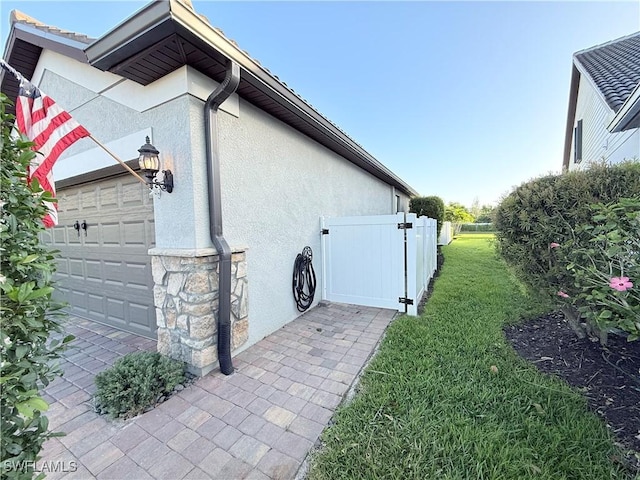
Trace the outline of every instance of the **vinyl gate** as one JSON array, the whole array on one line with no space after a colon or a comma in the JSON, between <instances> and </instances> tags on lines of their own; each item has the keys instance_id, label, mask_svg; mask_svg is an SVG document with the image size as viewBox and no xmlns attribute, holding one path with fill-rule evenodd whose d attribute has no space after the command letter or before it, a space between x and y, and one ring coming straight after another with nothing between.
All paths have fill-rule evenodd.
<instances>
[{"instance_id":1,"label":"vinyl gate","mask_svg":"<svg viewBox=\"0 0 640 480\"><path fill-rule=\"evenodd\" d=\"M417 305L436 269L437 248L436 221L425 217L416 218L415 214L398 213L393 215L346 217L322 217L322 298L331 301L400 310L413 315L417 315Z\"/></svg>"}]
</instances>

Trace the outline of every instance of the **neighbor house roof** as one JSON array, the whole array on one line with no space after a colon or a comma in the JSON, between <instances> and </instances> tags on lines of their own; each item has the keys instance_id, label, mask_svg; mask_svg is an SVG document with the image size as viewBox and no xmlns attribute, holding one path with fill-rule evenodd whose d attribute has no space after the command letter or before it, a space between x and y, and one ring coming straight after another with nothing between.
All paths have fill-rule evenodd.
<instances>
[{"instance_id":1,"label":"neighbor house roof","mask_svg":"<svg viewBox=\"0 0 640 480\"><path fill-rule=\"evenodd\" d=\"M574 55L575 60L583 67L605 99L612 112L617 112L627 99L631 93L640 82L640 31L632 35L598 46L578 52Z\"/></svg>"},{"instance_id":2,"label":"neighbor house roof","mask_svg":"<svg viewBox=\"0 0 640 480\"><path fill-rule=\"evenodd\" d=\"M607 128L612 133L640 127L640 31L636 33L574 53L571 82L568 115L566 127L563 163L563 168L567 169L569 165L572 139L580 80L581 76L585 75L611 112L612 118Z\"/></svg>"},{"instance_id":3,"label":"neighbor house roof","mask_svg":"<svg viewBox=\"0 0 640 480\"><path fill-rule=\"evenodd\" d=\"M31 39L38 41L38 34L56 35L57 39L82 45L72 56L104 71L109 71L145 86L185 65L191 66L220 83L224 78L228 61L232 60L241 67L241 79L237 91L238 95L406 194L415 196L417 192L382 164L308 102L225 35L221 30L213 27L205 17L196 13L188 0L169 0L151 2L88 46L77 38L67 38L73 33L60 30L55 34L51 29L32 19L28 22L12 16L12 33L27 27L31 29ZM22 56L24 65L22 71L29 79L36 66L42 46ZM20 71L13 46L8 41L5 59ZM2 80L3 92L8 79L8 74Z\"/></svg>"}]
</instances>

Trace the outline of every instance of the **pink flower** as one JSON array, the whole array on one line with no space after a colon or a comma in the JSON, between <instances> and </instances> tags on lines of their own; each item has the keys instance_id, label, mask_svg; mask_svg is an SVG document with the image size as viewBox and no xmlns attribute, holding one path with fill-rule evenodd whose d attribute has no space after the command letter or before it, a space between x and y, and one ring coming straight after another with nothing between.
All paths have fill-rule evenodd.
<instances>
[{"instance_id":1,"label":"pink flower","mask_svg":"<svg viewBox=\"0 0 640 480\"><path fill-rule=\"evenodd\" d=\"M557 242L553 242L549 244L550 248L556 248L560 247L560 244L556 243Z\"/></svg>"},{"instance_id":2,"label":"pink flower","mask_svg":"<svg viewBox=\"0 0 640 480\"><path fill-rule=\"evenodd\" d=\"M628 277L611 277L609 286L614 289L618 291L625 291L633 287L633 283L629 279Z\"/></svg>"},{"instance_id":3,"label":"pink flower","mask_svg":"<svg viewBox=\"0 0 640 480\"><path fill-rule=\"evenodd\" d=\"M569 295L566 293L562 291L558 291L557 294L559 296L563 298L569 298Z\"/></svg>"}]
</instances>

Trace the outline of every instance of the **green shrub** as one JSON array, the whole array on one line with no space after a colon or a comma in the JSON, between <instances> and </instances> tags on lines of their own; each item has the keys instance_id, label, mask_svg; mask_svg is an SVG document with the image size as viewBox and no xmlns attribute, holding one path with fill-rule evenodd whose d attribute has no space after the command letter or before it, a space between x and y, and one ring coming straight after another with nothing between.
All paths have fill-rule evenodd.
<instances>
[{"instance_id":1,"label":"green shrub","mask_svg":"<svg viewBox=\"0 0 640 480\"><path fill-rule=\"evenodd\" d=\"M460 232L492 232L495 230L492 223L465 223L460 226Z\"/></svg>"},{"instance_id":2,"label":"green shrub","mask_svg":"<svg viewBox=\"0 0 640 480\"><path fill-rule=\"evenodd\" d=\"M163 356L156 352L135 352L126 355L116 361L112 367L98 374L94 380L97 387L96 402L98 409L103 413L107 413L113 417L130 417L142 413L146 408L154 405L161 396L172 392L177 385L185 381L185 367L184 363Z\"/></svg>"},{"instance_id":3,"label":"green shrub","mask_svg":"<svg viewBox=\"0 0 640 480\"><path fill-rule=\"evenodd\" d=\"M627 332L629 341L640 339L640 197L635 197L608 204L596 204L589 206L592 213L592 223L578 226L572 239L561 245L552 245L560 267L566 268L570 276L568 284L561 286L560 295L569 303L592 325L596 325L602 333L613 328Z\"/></svg>"},{"instance_id":4,"label":"green shrub","mask_svg":"<svg viewBox=\"0 0 640 480\"><path fill-rule=\"evenodd\" d=\"M445 211L445 206L443 200L437 196L428 196L426 197L415 197L411 198L409 208L410 212L415 213L418 217L425 216L437 220L437 235L439 237L444 219Z\"/></svg>"},{"instance_id":5,"label":"green shrub","mask_svg":"<svg viewBox=\"0 0 640 480\"><path fill-rule=\"evenodd\" d=\"M596 164L585 170L570 172L560 175L549 175L522 184L502 200L495 213L496 244L499 252L514 269L523 282L538 290L556 293L567 272L552 263L551 243L563 243L571 239L576 228L591 223L591 204L615 202L621 198L640 195L640 162L626 162L611 166Z\"/></svg>"},{"instance_id":6,"label":"green shrub","mask_svg":"<svg viewBox=\"0 0 640 480\"><path fill-rule=\"evenodd\" d=\"M51 301L53 287L52 277L56 267L53 253L41 246L38 235L44 230L42 219L48 210L42 201L53 201L51 194L43 190L35 179L27 184L27 168L36 154L30 148L34 145L23 137L12 138L14 118L5 111L9 102L5 94L0 94L1 163L0 167L0 260L0 309L2 320L0 328L0 409L2 413L0 437L1 477L12 479L31 479L34 475L34 464L45 440L54 434L48 432L48 419L43 413L49 406L37 393L60 373L55 361L73 336L68 336L61 340L49 340L51 333L63 331L59 322L61 305Z\"/></svg>"}]
</instances>

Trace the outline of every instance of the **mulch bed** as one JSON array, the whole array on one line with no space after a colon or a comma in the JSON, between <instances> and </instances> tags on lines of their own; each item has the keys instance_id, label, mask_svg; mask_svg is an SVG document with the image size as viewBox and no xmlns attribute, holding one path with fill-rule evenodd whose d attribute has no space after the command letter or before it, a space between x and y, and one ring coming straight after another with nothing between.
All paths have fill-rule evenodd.
<instances>
[{"instance_id":1,"label":"mulch bed","mask_svg":"<svg viewBox=\"0 0 640 480\"><path fill-rule=\"evenodd\" d=\"M556 312L526 322L521 325L510 326L505 329L505 335L519 355L531 362L542 372L558 376L585 394L590 408L603 418L620 444L627 450L636 451L635 459L633 454L629 455L629 461L638 465L640 449L640 341L629 342L619 336L609 335L608 344L605 348L596 340L589 338L580 339L568 324L562 313Z\"/></svg>"}]
</instances>

